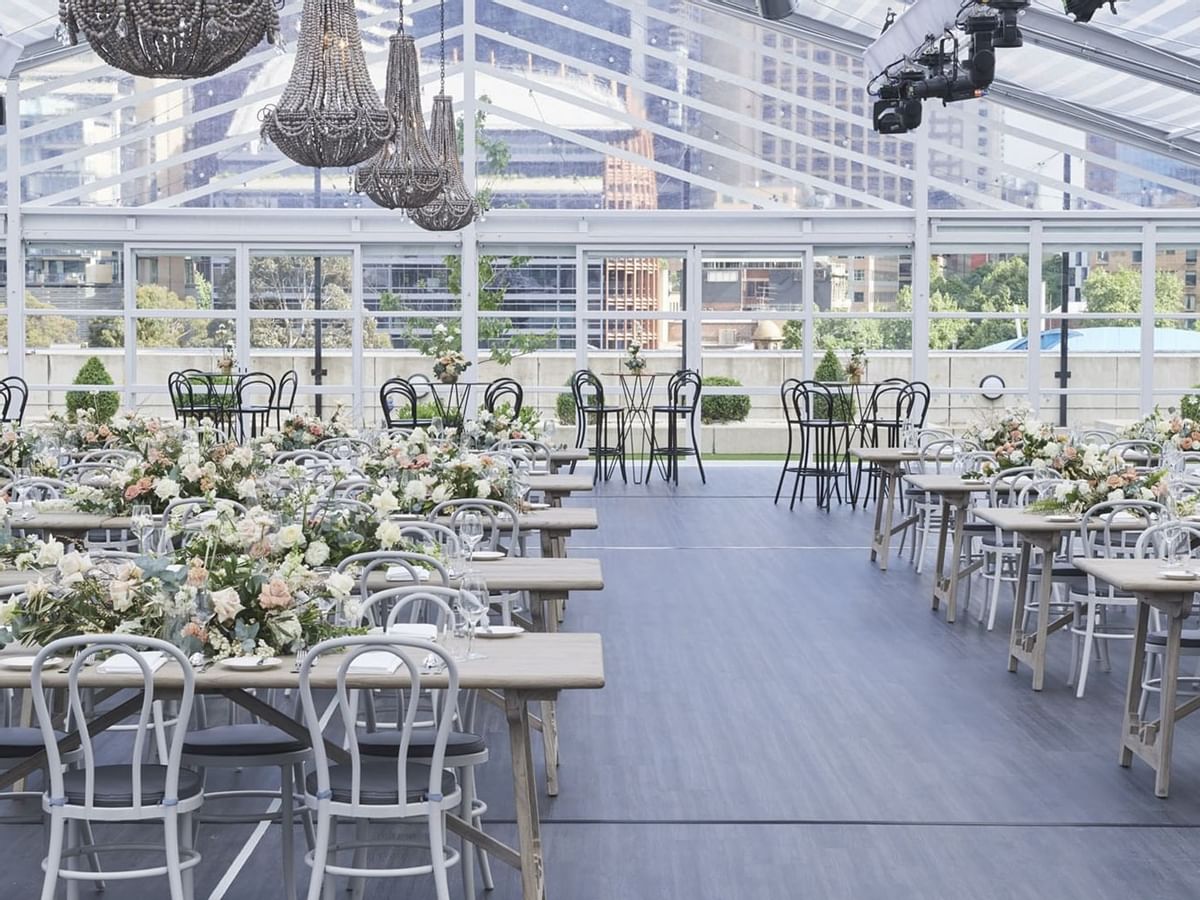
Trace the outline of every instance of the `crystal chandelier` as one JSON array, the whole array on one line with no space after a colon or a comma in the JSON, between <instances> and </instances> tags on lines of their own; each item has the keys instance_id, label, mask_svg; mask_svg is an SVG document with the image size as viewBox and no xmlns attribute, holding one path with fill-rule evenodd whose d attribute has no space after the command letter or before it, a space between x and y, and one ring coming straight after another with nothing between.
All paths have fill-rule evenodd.
<instances>
[{"instance_id":1,"label":"crystal chandelier","mask_svg":"<svg viewBox=\"0 0 1200 900\"><path fill-rule=\"evenodd\" d=\"M395 132L380 151L355 172L354 189L369 196L375 203L389 209L420 207L432 201L444 184L445 174L430 149L421 108L418 57L414 39L403 32L403 5L401 1L399 31L391 37L385 96L386 107L393 120Z\"/></svg>"},{"instance_id":2,"label":"crystal chandelier","mask_svg":"<svg viewBox=\"0 0 1200 900\"><path fill-rule=\"evenodd\" d=\"M316 167L348 167L362 162L376 153L393 132L392 119L381 103L367 71L353 0L305 0L294 67L278 104L264 108L260 113L262 138L275 144L288 157L301 165Z\"/></svg>"},{"instance_id":3,"label":"crystal chandelier","mask_svg":"<svg viewBox=\"0 0 1200 900\"><path fill-rule=\"evenodd\" d=\"M456 231L471 223L478 215L478 204L464 182L458 151L458 146L452 99L445 92L445 0L441 0L440 7L441 18L440 61L441 69L439 94L434 98L430 127L430 141L435 158L445 171L445 183L436 197L426 205L410 210L410 218L421 228L432 231Z\"/></svg>"},{"instance_id":4,"label":"crystal chandelier","mask_svg":"<svg viewBox=\"0 0 1200 900\"><path fill-rule=\"evenodd\" d=\"M242 58L265 37L272 44L278 38L279 20L274 0L91 0L59 0L59 16L70 44L77 45L80 31L94 50L107 64L134 75L155 78L197 78L220 72Z\"/></svg>"}]
</instances>

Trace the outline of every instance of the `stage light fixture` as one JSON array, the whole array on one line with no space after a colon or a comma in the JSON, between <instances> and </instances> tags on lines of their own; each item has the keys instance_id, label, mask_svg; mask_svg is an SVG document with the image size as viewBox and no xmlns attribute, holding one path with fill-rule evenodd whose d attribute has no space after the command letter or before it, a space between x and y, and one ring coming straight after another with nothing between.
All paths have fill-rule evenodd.
<instances>
[{"instance_id":1,"label":"stage light fixture","mask_svg":"<svg viewBox=\"0 0 1200 900\"><path fill-rule=\"evenodd\" d=\"M776 21L785 19L796 11L796 0L758 0L758 7L761 16L766 19Z\"/></svg>"},{"instance_id":2,"label":"stage light fixture","mask_svg":"<svg viewBox=\"0 0 1200 900\"><path fill-rule=\"evenodd\" d=\"M1064 0L1064 11L1073 16L1075 22L1090 22L1095 13L1104 5L1108 5L1113 14L1117 13L1115 0Z\"/></svg>"}]
</instances>

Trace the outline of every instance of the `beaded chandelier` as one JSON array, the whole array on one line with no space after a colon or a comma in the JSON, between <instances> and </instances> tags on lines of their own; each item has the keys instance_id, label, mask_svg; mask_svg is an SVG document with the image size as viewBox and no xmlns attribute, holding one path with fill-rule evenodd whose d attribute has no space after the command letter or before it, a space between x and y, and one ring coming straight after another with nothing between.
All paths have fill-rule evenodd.
<instances>
[{"instance_id":1,"label":"beaded chandelier","mask_svg":"<svg viewBox=\"0 0 1200 900\"><path fill-rule=\"evenodd\" d=\"M77 45L80 31L96 53L109 65L137 76L156 78L197 78L220 72L242 58L265 37L272 44L278 39L279 20L274 0L59 0L59 16L71 45Z\"/></svg>"},{"instance_id":2,"label":"beaded chandelier","mask_svg":"<svg viewBox=\"0 0 1200 900\"><path fill-rule=\"evenodd\" d=\"M354 189L369 196L375 203L389 209L420 207L434 199L445 182L444 170L430 150L421 108L418 57L414 39L403 32L403 7L401 3L400 14L400 30L391 37L385 96L386 108L392 117L395 129L394 134L375 155L355 172Z\"/></svg>"},{"instance_id":3,"label":"beaded chandelier","mask_svg":"<svg viewBox=\"0 0 1200 900\"><path fill-rule=\"evenodd\" d=\"M275 144L285 156L302 165L314 167L348 167L362 162L376 153L393 132L392 118L382 105L368 74L353 0L305 0L294 67L278 104L264 108L260 113L262 138Z\"/></svg>"},{"instance_id":4,"label":"beaded chandelier","mask_svg":"<svg viewBox=\"0 0 1200 900\"><path fill-rule=\"evenodd\" d=\"M439 94L434 98L430 127L430 141L435 158L445 172L445 183L436 197L426 205L410 210L410 218L421 228L432 231L456 231L471 223L478 216L478 206L474 197L468 190L464 181L458 151L457 131L455 123L452 98L445 93L445 0L441 0L441 39L440 43L441 65L441 85Z\"/></svg>"}]
</instances>

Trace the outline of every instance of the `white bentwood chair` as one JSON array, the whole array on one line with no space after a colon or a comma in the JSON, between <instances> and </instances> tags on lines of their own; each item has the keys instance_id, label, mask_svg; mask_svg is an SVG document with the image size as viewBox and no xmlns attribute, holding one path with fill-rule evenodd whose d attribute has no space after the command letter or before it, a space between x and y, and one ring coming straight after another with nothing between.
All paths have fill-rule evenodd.
<instances>
[{"instance_id":1,"label":"white bentwood chair","mask_svg":"<svg viewBox=\"0 0 1200 900\"><path fill-rule=\"evenodd\" d=\"M1166 521L1151 526L1139 535L1134 555L1143 559L1162 559L1177 557L1195 560L1200 556L1200 524L1192 522ZM1139 707L1139 717L1145 718L1150 693L1161 693L1161 672L1166 650L1167 632L1163 626L1161 611L1151 609L1152 627L1146 638L1145 649L1146 655L1142 681L1143 691ZM1180 652L1182 656L1200 658L1200 628L1187 628L1182 631ZM1193 696L1200 695L1200 671L1196 675L1179 677L1180 693Z\"/></svg>"},{"instance_id":2,"label":"white bentwood chair","mask_svg":"<svg viewBox=\"0 0 1200 900\"><path fill-rule=\"evenodd\" d=\"M155 701L154 673L141 653L158 651L177 666L182 681L177 702L181 721L187 721L193 700L194 678L191 666L177 647L158 639L124 634L67 637L52 642L37 653L31 675L32 698L47 755L49 785L42 804L51 821L41 900L53 900L59 878L69 882L134 879L167 876L170 900L190 900L192 893L192 871L202 858L194 846L192 816L203 804L202 780L198 774L180 767L185 728L175 729L164 761L153 764L143 762L151 734L152 709ZM98 765L93 737L84 712L78 678L91 657L106 652L133 660L141 682L142 699L128 763ZM81 766L64 772L63 758L43 685L43 666L50 657L75 656L68 674L68 707L72 722L79 731ZM97 822L162 822L164 843L83 844L80 840L82 823ZM164 864L99 872L74 868L70 860L108 852L163 852Z\"/></svg>"},{"instance_id":3,"label":"white bentwood chair","mask_svg":"<svg viewBox=\"0 0 1200 900\"><path fill-rule=\"evenodd\" d=\"M447 869L461 860L458 851L446 844L446 813L460 805L462 794L454 774L446 768L446 750L457 707L459 678L456 664L447 652L435 643L396 635L362 635L325 640L307 653L300 670L300 697L314 752L314 770L305 780L306 804L317 816L315 849L305 857L312 870L307 900L333 900L333 876L344 875L353 878L388 878L432 875L437 900L449 900ZM407 673L410 691L394 752L384 759L362 757L353 694L346 683L353 664L367 653L395 656L399 673ZM350 761L332 765L325 743L327 730L316 704L312 682L314 668L325 655L336 658L336 715L331 718ZM431 674L425 662L433 660L436 680L446 682L430 699L437 723L429 753L419 756L412 750L419 700ZM401 841L390 835L369 839L368 830L374 823L421 822L426 823L427 839L421 843ZM399 845L428 851L430 861L407 865L369 865L363 854L373 851L393 852ZM356 824L354 839L341 842L336 835L337 823L348 819ZM353 862L339 865L338 853L353 850Z\"/></svg>"}]
</instances>

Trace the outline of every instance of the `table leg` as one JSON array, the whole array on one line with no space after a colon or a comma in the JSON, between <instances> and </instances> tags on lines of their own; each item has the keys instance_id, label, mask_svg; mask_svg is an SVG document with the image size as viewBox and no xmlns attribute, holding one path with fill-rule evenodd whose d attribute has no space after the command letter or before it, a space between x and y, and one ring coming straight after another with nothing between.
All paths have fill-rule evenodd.
<instances>
[{"instance_id":1,"label":"table leg","mask_svg":"<svg viewBox=\"0 0 1200 900\"><path fill-rule=\"evenodd\" d=\"M898 469L894 467L881 468L878 489L881 493L877 498L875 523L876 537L872 550L872 561L878 558L879 570L886 571L889 565L891 540L894 530L893 526L896 500L901 487L901 481ZM882 513L882 530L880 523ZM882 495L886 492L886 499Z\"/></svg>"},{"instance_id":2,"label":"table leg","mask_svg":"<svg viewBox=\"0 0 1200 900\"><path fill-rule=\"evenodd\" d=\"M556 700L540 700L541 729L546 772L546 789L549 796L557 796L559 792L558 772L559 762L559 746L556 707ZM532 621L535 631L553 633L558 632L558 621L555 606L560 598L537 592L530 592Z\"/></svg>"},{"instance_id":3,"label":"table leg","mask_svg":"<svg viewBox=\"0 0 1200 900\"><path fill-rule=\"evenodd\" d=\"M1139 603L1137 609L1130 668L1128 675L1126 696L1119 756L1119 765L1127 768L1131 765L1134 753L1129 743L1130 738L1139 739L1141 722L1139 712L1144 689L1142 681L1145 667L1145 642L1148 631L1150 608L1148 604Z\"/></svg>"},{"instance_id":4,"label":"table leg","mask_svg":"<svg viewBox=\"0 0 1200 900\"><path fill-rule=\"evenodd\" d=\"M508 722L514 789L519 851L521 859L522 893L523 900L544 900L545 892L540 826L527 704L525 696L519 691L508 691L505 698L506 716Z\"/></svg>"},{"instance_id":5,"label":"table leg","mask_svg":"<svg viewBox=\"0 0 1200 900\"><path fill-rule=\"evenodd\" d=\"M1038 618L1032 651L1033 657L1033 674L1032 687L1034 691L1043 691L1044 684L1049 628L1050 602L1052 597L1053 577L1053 551L1049 548L1043 555L1043 563L1038 585Z\"/></svg>"},{"instance_id":6,"label":"table leg","mask_svg":"<svg viewBox=\"0 0 1200 900\"><path fill-rule=\"evenodd\" d=\"M1165 657L1162 672L1160 702L1160 728L1158 738L1158 762L1155 781L1155 793L1157 797L1167 798L1169 789L1170 769L1177 712L1176 707L1181 636L1183 622L1182 617L1172 614L1169 622ZM1139 603L1139 608L1146 605Z\"/></svg>"},{"instance_id":7,"label":"table leg","mask_svg":"<svg viewBox=\"0 0 1200 900\"><path fill-rule=\"evenodd\" d=\"M1024 607L1027 601L1029 572L1033 546L1028 540L1021 539L1021 550L1019 558L1017 577L1017 589L1015 594L1010 634L1008 671L1014 673L1018 670L1019 658L1023 637L1022 624Z\"/></svg>"},{"instance_id":8,"label":"table leg","mask_svg":"<svg viewBox=\"0 0 1200 900\"><path fill-rule=\"evenodd\" d=\"M947 547L952 507L947 497L943 495L941 506L941 520L939 526L938 544L936 554L936 563L932 607L933 611L938 611L945 581L946 551ZM947 621L953 621L952 617Z\"/></svg>"}]
</instances>

